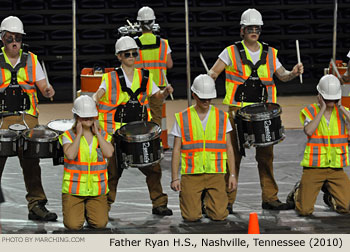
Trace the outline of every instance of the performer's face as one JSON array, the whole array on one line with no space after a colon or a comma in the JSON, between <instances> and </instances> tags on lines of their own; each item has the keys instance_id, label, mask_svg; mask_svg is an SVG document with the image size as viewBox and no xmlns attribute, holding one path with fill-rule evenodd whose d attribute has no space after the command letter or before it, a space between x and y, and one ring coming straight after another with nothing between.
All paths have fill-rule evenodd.
<instances>
[{"instance_id":1,"label":"performer's face","mask_svg":"<svg viewBox=\"0 0 350 252\"><path fill-rule=\"evenodd\" d=\"M253 42L258 40L261 33L261 27L259 26L247 26L243 28L243 33L244 39L250 42Z\"/></svg>"},{"instance_id":2,"label":"performer's face","mask_svg":"<svg viewBox=\"0 0 350 252\"><path fill-rule=\"evenodd\" d=\"M133 66L135 62L137 55L138 57L138 53L137 49L132 49L130 50L124 51L118 54L118 58L121 62L123 64L127 66Z\"/></svg>"},{"instance_id":3,"label":"performer's face","mask_svg":"<svg viewBox=\"0 0 350 252\"><path fill-rule=\"evenodd\" d=\"M22 35L18 33L6 32L2 39L3 45L4 43L5 50L11 54L19 54L19 50L21 49L22 37Z\"/></svg>"},{"instance_id":4,"label":"performer's face","mask_svg":"<svg viewBox=\"0 0 350 252\"><path fill-rule=\"evenodd\" d=\"M199 98L196 94L193 94L193 96L196 101L197 106L198 106L203 109L205 109L209 108L212 99L203 99Z\"/></svg>"},{"instance_id":5,"label":"performer's face","mask_svg":"<svg viewBox=\"0 0 350 252\"><path fill-rule=\"evenodd\" d=\"M86 118L79 117L79 121L81 122L83 127L88 127L86 128L93 126L94 121L95 119L94 117L90 117Z\"/></svg>"}]
</instances>

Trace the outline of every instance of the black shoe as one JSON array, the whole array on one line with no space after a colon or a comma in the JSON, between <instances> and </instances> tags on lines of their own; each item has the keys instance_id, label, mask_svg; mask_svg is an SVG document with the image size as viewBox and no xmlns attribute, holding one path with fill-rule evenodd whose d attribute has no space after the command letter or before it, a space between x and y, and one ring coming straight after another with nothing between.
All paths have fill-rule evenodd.
<instances>
[{"instance_id":1,"label":"black shoe","mask_svg":"<svg viewBox=\"0 0 350 252\"><path fill-rule=\"evenodd\" d=\"M169 216L173 215L173 213L171 209L170 209L166 206L160 206L152 209L152 214L163 216Z\"/></svg>"},{"instance_id":2,"label":"black shoe","mask_svg":"<svg viewBox=\"0 0 350 252\"><path fill-rule=\"evenodd\" d=\"M40 203L36 205L29 211L28 218L29 220L48 221L56 221L57 219L57 214L49 211L47 209L44 204L40 204Z\"/></svg>"},{"instance_id":3,"label":"black shoe","mask_svg":"<svg viewBox=\"0 0 350 252\"><path fill-rule=\"evenodd\" d=\"M288 195L286 199L286 203L289 205L289 209L294 209L295 207L295 203L294 196L296 191L299 187L300 185L300 181L298 181L294 186L292 190Z\"/></svg>"},{"instance_id":4,"label":"black shoe","mask_svg":"<svg viewBox=\"0 0 350 252\"><path fill-rule=\"evenodd\" d=\"M267 202L263 202L262 204L262 208L268 210L287 210L291 209L289 205L290 204L284 203L283 203L279 200L274 200L276 201Z\"/></svg>"},{"instance_id":5,"label":"black shoe","mask_svg":"<svg viewBox=\"0 0 350 252\"><path fill-rule=\"evenodd\" d=\"M228 209L229 214L234 214L232 206L227 206L227 211Z\"/></svg>"}]
</instances>

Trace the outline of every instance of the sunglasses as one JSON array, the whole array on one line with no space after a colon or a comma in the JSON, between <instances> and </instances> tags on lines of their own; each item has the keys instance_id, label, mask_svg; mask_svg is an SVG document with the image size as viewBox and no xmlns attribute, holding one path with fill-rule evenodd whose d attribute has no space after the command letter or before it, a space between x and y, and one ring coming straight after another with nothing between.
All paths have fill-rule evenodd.
<instances>
[{"instance_id":1,"label":"sunglasses","mask_svg":"<svg viewBox=\"0 0 350 252\"><path fill-rule=\"evenodd\" d=\"M247 26L246 28L246 32L249 34L253 33L260 34L262 30L260 26Z\"/></svg>"},{"instance_id":2,"label":"sunglasses","mask_svg":"<svg viewBox=\"0 0 350 252\"><path fill-rule=\"evenodd\" d=\"M5 42L8 44L10 44L14 42L14 41L19 43L22 42L22 36L16 35L14 37L12 36L5 38Z\"/></svg>"},{"instance_id":3,"label":"sunglasses","mask_svg":"<svg viewBox=\"0 0 350 252\"><path fill-rule=\"evenodd\" d=\"M328 103L326 102L332 102L336 103L340 100L331 100L324 99L323 98L324 102Z\"/></svg>"},{"instance_id":4,"label":"sunglasses","mask_svg":"<svg viewBox=\"0 0 350 252\"><path fill-rule=\"evenodd\" d=\"M212 99L211 98L209 99L204 99L200 98L197 96L200 102L204 103L208 101L210 102Z\"/></svg>"},{"instance_id":5,"label":"sunglasses","mask_svg":"<svg viewBox=\"0 0 350 252\"><path fill-rule=\"evenodd\" d=\"M125 58L127 58L131 57L131 56L135 58L139 55L138 52L131 52L133 53L128 52L124 52L123 54Z\"/></svg>"}]
</instances>

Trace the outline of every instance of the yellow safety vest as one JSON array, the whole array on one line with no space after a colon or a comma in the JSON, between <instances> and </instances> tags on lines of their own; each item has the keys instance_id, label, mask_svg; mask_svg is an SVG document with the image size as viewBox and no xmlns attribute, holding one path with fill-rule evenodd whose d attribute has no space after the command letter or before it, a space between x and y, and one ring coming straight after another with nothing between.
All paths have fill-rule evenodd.
<instances>
[{"instance_id":1,"label":"yellow safety vest","mask_svg":"<svg viewBox=\"0 0 350 252\"><path fill-rule=\"evenodd\" d=\"M241 106L241 102L234 101L235 94L239 85L243 84L247 80L251 74L251 70L249 66L242 63L242 62L238 48L234 45L230 45L226 49L232 62L232 66L226 66L225 69L226 79L225 83L226 89L226 94L223 103L232 106ZM276 70L276 64L277 52L279 51L269 46L266 60L266 64L261 65L258 69L258 75L262 83L266 86L268 97L268 102L277 103L277 93L275 85L273 78L273 75ZM248 60L252 61L251 57L246 47L242 41L243 46ZM258 41L260 48L260 58L263 50L262 44ZM244 102L243 106L253 104L248 102Z\"/></svg>"},{"instance_id":2,"label":"yellow safety vest","mask_svg":"<svg viewBox=\"0 0 350 252\"><path fill-rule=\"evenodd\" d=\"M323 115L319 125L312 136L308 137L303 159L301 162L301 166L306 167L329 168L341 168L349 165L348 146L348 132L345 121L345 116L339 112L338 108L334 107L333 111L330 118L329 125L327 125L327 121ZM308 106L301 110L300 115L300 120L303 125L306 117L313 121L320 109L317 103Z\"/></svg>"},{"instance_id":3,"label":"yellow safety vest","mask_svg":"<svg viewBox=\"0 0 350 252\"><path fill-rule=\"evenodd\" d=\"M86 196L95 196L107 194L109 190L108 185L108 180L107 163L99 146L98 140L96 136L93 136L92 149L90 154L90 147L83 135L80 140L79 151L75 160L68 160L65 155L64 160L64 170L62 188L62 193L68 193L73 195ZM73 142L77 135L72 130L68 130L61 135L59 140L62 145L62 137L64 136ZM104 130L100 130L101 135L109 142L111 138Z\"/></svg>"},{"instance_id":4,"label":"yellow safety vest","mask_svg":"<svg viewBox=\"0 0 350 252\"><path fill-rule=\"evenodd\" d=\"M129 101L130 97L127 92L122 91L118 75L116 71L114 71L103 74L102 83L104 80L106 84L106 88L104 96L100 98L98 109L99 112L98 117L100 126L109 134L112 134L118 129L122 126L121 123L114 121L114 117L116 112L116 108L120 105L124 105ZM142 92L137 96L139 101L141 105L145 105L147 109L148 115L148 119L151 120L151 115L148 100L148 96L152 96L152 89L153 85L152 74L150 73L147 85L146 92ZM141 86L142 78L142 70L134 68L134 74L131 89L134 93Z\"/></svg>"},{"instance_id":5,"label":"yellow safety vest","mask_svg":"<svg viewBox=\"0 0 350 252\"><path fill-rule=\"evenodd\" d=\"M226 127L228 118L228 114L213 106L211 106L205 132L203 129L202 124L194 107L192 106L182 112L175 114L177 122L181 129L181 136L182 140L181 151L181 174L191 174L214 173L226 173L226 162L227 158L226 145Z\"/></svg>"},{"instance_id":6,"label":"yellow safety vest","mask_svg":"<svg viewBox=\"0 0 350 252\"><path fill-rule=\"evenodd\" d=\"M25 113L38 117L39 112L37 107L38 103L37 93L35 85L36 77L36 66L38 63L36 55L28 51L28 58L27 56L26 66L19 69L17 73L17 81L19 85L20 85L24 92L28 94L30 101L30 108ZM0 93L5 91L6 88L10 85L11 79L11 74L10 70L4 68L0 68L1 72L0 87ZM12 66L2 46L0 55L2 54L4 58L6 63L8 63ZM22 54L22 48L20 51L20 58Z\"/></svg>"},{"instance_id":7,"label":"yellow safety vest","mask_svg":"<svg viewBox=\"0 0 350 252\"><path fill-rule=\"evenodd\" d=\"M136 68L144 68L148 70L152 73L153 77L153 81L155 82L157 86L162 87L167 86L161 72L162 70L166 76L167 69L166 66L167 58L168 40L160 38L160 46L157 48L149 49L145 49L139 50L139 56L136 58L135 65ZM154 34L150 33L146 33L138 37L142 45L152 45L156 43L157 38Z\"/></svg>"}]
</instances>

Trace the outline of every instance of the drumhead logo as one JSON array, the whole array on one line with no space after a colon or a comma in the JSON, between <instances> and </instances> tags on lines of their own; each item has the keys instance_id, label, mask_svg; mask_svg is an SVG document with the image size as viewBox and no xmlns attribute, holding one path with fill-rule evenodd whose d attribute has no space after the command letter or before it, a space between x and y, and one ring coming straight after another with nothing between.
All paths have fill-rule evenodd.
<instances>
[{"instance_id":1,"label":"drumhead logo","mask_svg":"<svg viewBox=\"0 0 350 252\"><path fill-rule=\"evenodd\" d=\"M148 149L150 146L150 142L144 142L146 143L142 143L143 153L143 159L144 163L149 163L150 161L150 159Z\"/></svg>"},{"instance_id":2,"label":"drumhead logo","mask_svg":"<svg viewBox=\"0 0 350 252\"><path fill-rule=\"evenodd\" d=\"M271 140L271 136L270 127L269 127L271 124L271 120L266 120L268 121L264 121L265 137L266 142L270 142Z\"/></svg>"}]
</instances>

